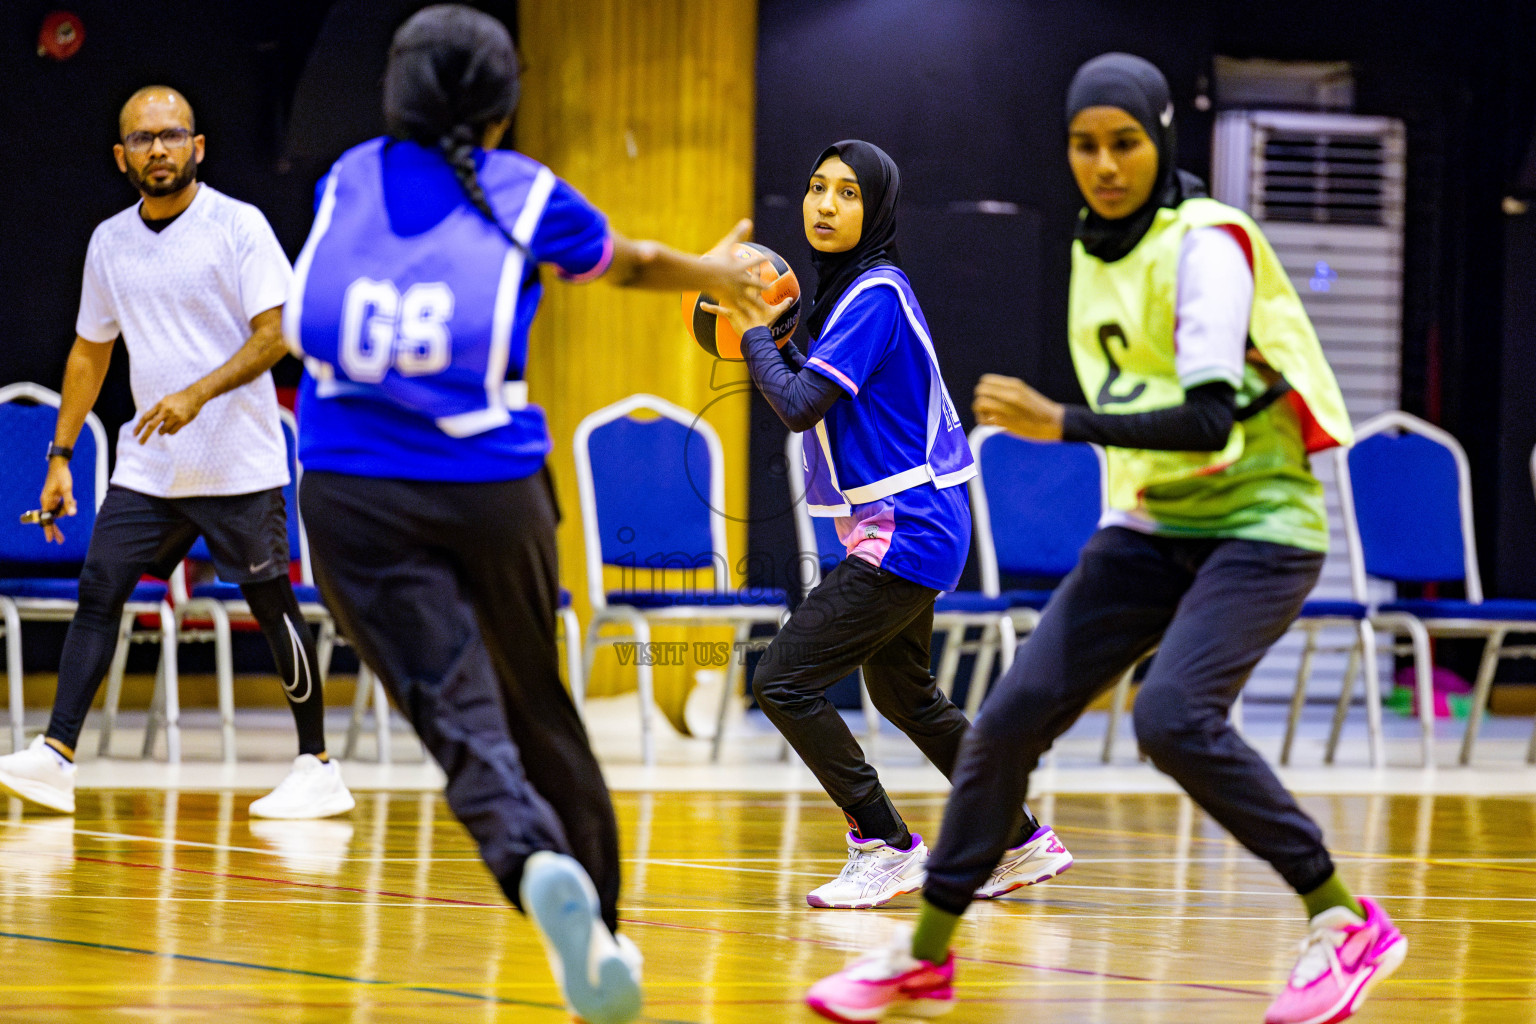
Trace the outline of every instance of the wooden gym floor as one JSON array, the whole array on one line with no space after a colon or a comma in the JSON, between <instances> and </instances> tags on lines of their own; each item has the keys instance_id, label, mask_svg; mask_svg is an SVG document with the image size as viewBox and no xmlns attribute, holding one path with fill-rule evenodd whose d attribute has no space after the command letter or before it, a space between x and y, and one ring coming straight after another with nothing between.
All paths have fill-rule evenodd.
<instances>
[{"instance_id":1,"label":"wooden gym floor","mask_svg":"<svg viewBox=\"0 0 1536 1024\"><path fill-rule=\"evenodd\" d=\"M429 792L365 792L351 816L319 823L250 822L245 811L252 792L84 791L74 819L24 815L14 800L0 830L0 1014L4 1021L560 1022L566 1020L534 934L504 901L439 796ZM1301 905L1271 874L1181 797L1165 794L1047 795L1037 806L1079 859L1059 880L973 910L960 933L957 1022L1258 1022L1302 935ZM812 1021L799 1001L806 985L915 915L915 895L875 912L815 911L804 905L803 893L835 872L842 860L840 817L819 793L617 793L626 860L624 927L646 954L647 1019L666 1023ZM1412 943L1408 963L1377 990L1360 1021L1472 1024L1536 1021L1536 854L1536 804L1528 796L1307 796L1355 890L1379 898ZM932 793L897 798L916 831L933 832L944 798Z\"/></svg>"}]
</instances>

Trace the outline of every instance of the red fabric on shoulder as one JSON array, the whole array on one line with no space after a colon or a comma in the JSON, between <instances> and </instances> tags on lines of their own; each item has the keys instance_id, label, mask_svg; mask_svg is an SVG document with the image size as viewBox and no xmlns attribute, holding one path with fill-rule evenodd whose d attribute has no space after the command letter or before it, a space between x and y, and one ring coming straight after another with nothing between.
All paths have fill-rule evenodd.
<instances>
[{"instance_id":1,"label":"red fabric on shoulder","mask_svg":"<svg viewBox=\"0 0 1536 1024\"><path fill-rule=\"evenodd\" d=\"M1254 271L1254 262L1252 244L1247 232L1239 225L1229 223L1225 224L1213 225L1227 232L1239 245L1243 250L1251 275Z\"/></svg>"}]
</instances>

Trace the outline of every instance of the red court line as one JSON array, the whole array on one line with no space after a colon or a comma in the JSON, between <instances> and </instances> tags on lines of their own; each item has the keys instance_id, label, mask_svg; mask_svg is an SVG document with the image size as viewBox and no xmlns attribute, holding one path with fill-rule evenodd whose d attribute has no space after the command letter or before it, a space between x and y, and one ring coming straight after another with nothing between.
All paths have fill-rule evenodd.
<instances>
[{"instance_id":1,"label":"red court line","mask_svg":"<svg viewBox=\"0 0 1536 1024\"><path fill-rule=\"evenodd\" d=\"M331 885L278 878L97 858L77 857L76 861L269 883L281 885L465 906L496 908L498 904L379 890ZM958 961L1120 981L1126 981L1267 998L1270 993L1229 986L1160 980L1146 977L1082 969L1041 965L1024 962L961 956L956 954ZM621 923L724 935L765 937L759 932L621 918ZM847 945L813 938L777 935L772 937L787 941L847 950Z\"/></svg>"},{"instance_id":2,"label":"red court line","mask_svg":"<svg viewBox=\"0 0 1536 1024\"><path fill-rule=\"evenodd\" d=\"M1170 981L1084 969L1046 966L1024 962L964 956L955 953L954 959L958 961L1114 980L1147 983L1157 985L1268 998L1269 992L1212 984ZM767 935L757 932L621 918L620 923L644 926L718 934L768 938L847 950L846 944L813 938L781 935Z\"/></svg>"},{"instance_id":3,"label":"red court line","mask_svg":"<svg viewBox=\"0 0 1536 1024\"><path fill-rule=\"evenodd\" d=\"M384 896L403 899L476 907L497 908L505 905L458 899L334 885L277 878L162 865L77 856L76 861L225 878L347 893Z\"/></svg>"}]
</instances>

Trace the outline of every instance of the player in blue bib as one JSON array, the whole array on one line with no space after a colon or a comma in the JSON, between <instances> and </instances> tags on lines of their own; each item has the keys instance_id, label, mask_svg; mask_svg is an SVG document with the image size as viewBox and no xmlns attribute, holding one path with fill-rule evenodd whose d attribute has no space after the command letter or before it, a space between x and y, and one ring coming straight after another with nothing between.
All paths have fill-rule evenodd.
<instances>
[{"instance_id":1,"label":"player in blue bib","mask_svg":"<svg viewBox=\"0 0 1536 1024\"><path fill-rule=\"evenodd\" d=\"M811 906L862 910L922 887L929 847L909 831L843 719L824 696L831 685L861 666L872 701L947 777L952 773L968 720L936 686L930 670L934 604L940 592L955 590L968 555L972 522L964 483L977 474L967 439L942 377L928 326L895 247L898 167L883 150L867 142L848 140L827 148L816 161L803 202L804 226L818 280L808 322L812 341L807 358L790 343L777 350L768 326L792 299L772 308L755 295L739 305L706 306L736 327L753 380L787 426L806 437L806 500L813 516L834 517L848 556L800 603L755 670L754 691L760 705L848 818L848 861L838 877L807 895ZM1057 875L1072 862L1050 829L1042 828L1025 807L1021 812L1018 840L976 895L987 898Z\"/></svg>"},{"instance_id":2,"label":"player in blue bib","mask_svg":"<svg viewBox=\"0 0 1536 1024\"><path fill-rule=\"evenodd\" d=\"M640 1013L639 954L616 930L620 862L613 806L579 716L559 679L555 627L559 587L555 540L557 513L544 462L551 445L543 414L526 399L527 333L541 295L537 264L552 263L564 278L672 291L698 288L743 299L757 290L749 270L725 258L709 262L611 232L603 215L549 170L519 153L496 150L516 105L517 65L511 39L501 22L467 7L441 4L421 11L402 26L392 44L383 92L389 134L343 154L322 182L314 225L297 264L295 290L284 314L285 335L307 367L300 395L301 502L322 595L365 662L378 672L448 778L446 798L510 900L535 920L571 1010L593 1024L628 1022ZM727 252L751 226L744 221L721 244Z\"/></svg>"}]
</instances>

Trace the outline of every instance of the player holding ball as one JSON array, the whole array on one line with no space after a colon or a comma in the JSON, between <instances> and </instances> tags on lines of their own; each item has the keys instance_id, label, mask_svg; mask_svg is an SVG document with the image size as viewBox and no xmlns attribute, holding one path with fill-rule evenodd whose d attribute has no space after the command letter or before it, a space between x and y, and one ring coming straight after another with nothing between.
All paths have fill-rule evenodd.
<instances>
[{"instance_id":1,"label":"player holding ball","mask_svg":"<svg viewBox=\"0 0 1536 1024\"><path fill-rule=\"evenodd\" d=\"M772 328L797 300L791 296L772 304L759 294L736 305L704 304L699 308L725 318L737 334L753 380L783 422L793 431L815 433L806 445L806 500L813 516L833 517L849 555L802 602L765 652L752 684L759 704L813 772L848 820L848 860L839 876L807 895L812 907L867 910L922 887L928 850L920 835L911 834L844 721L824 695L831 685L862 666L872 701L947 777L953 772L968 720L936 686L930 670L934 602L941 592L956 589L968 553L971 521L965 484L976 472L967 438L943 381L926 319L901 265L896 245L897 166L882 149L850 139L828 147L816 160L803 201L804 226L818 280L808 320L812 340L808 358L787 339L777 348ZM1060 874L1072 861L1055 836L1021 807L1008 853L976 894L987 898Z\"/></svg>"}]
</instances>

